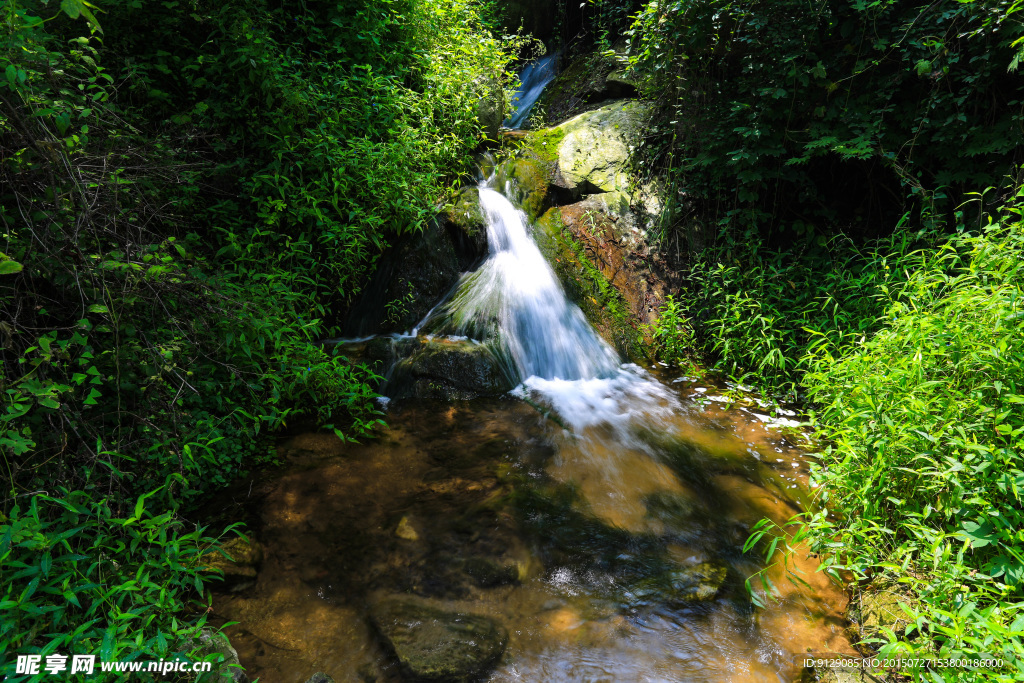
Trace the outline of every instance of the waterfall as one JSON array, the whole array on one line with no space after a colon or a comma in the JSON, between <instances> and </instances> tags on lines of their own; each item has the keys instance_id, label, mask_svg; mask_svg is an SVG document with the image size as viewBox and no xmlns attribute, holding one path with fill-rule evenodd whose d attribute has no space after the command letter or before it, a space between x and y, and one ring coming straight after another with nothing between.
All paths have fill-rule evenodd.
<instances>
[{"instance_id":1,"label":"waterfall","mask_svg":"<svg viewBox=\"0 0 1024 683\"><path fill-rule=\"evenodd\" d=\"M446 308L453 334L488 337L499 336L521 378L575 380L610 376L617 371L620 363L617 353L595 333L580 309L568 300L555 274L528 233L524 216L499 192L482 185L479 190L481 208L486 218L490 255L479 269L468 277Z\"/></svg>"},{"instance_id":2,"label":"waterfall","mask_svg":"<svg viewBox=\"0 0 1024 683\"><path fill-rule=\"evenodd\" d=\"M480 203L487 225L490 255L476 271L465 276L453 297L436 311L435 317L444 321L438 332L496 342L522 382L520 394L532 393L553 407L568 427L578 434L599 423L613 426L622 438L641 414L646 421L663 422L680 409L678 401L667 389L635 364L623 363L617 352L597 334L578 306L568 299L557 277L528 232L525 215L485 180L479 187Z\"/></svg>"},{"instance_id":3,"label":"waterfall","mask_svg":"<svg viewBox=\"0 0 1024 683\"><path fill-rule=\"evenodd\" d=\"M534 105L549 82L555 78L558 54L552 53L541 58L524 67L520 75L520 81L521 85L513 99L513 105L516 111L504 124L507 128L516 129L521 127L529 115Z\"/></svg>"}]
</instances>

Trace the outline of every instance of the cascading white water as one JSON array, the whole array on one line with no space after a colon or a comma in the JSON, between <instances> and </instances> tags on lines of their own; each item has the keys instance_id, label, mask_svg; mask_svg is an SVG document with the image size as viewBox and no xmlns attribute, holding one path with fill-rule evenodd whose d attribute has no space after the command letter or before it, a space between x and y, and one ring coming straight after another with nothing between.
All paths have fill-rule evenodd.
<instances>
[{"instance_id":1,"label":"cascading white water","mask_svg":"<svg viewBox=\"0 0 1024 683\"><path fill-rule=\"evenodd\" d=\"M527 230L525 215L485 182L479 187L480 203L487 225L490 254L478 270L465 277L453 298L437 312L445 319L444 333L494 341L507 353L523 385L519 392L533 392L551 406L577 435L597 423L614 426L622 439L639 414L658 423L680 408L674 396L635 364L623 364L617 352L599 336L578 307L568 299L555 274Z\"/></svg>"},{"instance_id":2,"label":"cascading white water","mask_svg":"<svg viewBox=\"0 0 1024 683\"><path fill-rule=\"evenodd\" d=\"M503 124L508 128L515 129L521 127L529 115L534 105L547 85L556 76L557 53L551 53L526 66L520 74L521 85L513 99L513 105L517 111Z\"/></svg>"},{"instance_id":3,"label":"cascading white water","mask_svg":"<svg viewBox=\"0 0 1024 683\"><path fill-rule=\"evenodd\" d=\"M454 333L472 336L500 336L521 378L537 377L545 379L577 380L611 375L619 369L619 358L615 351L595 333L579 308L567 299L553 271L527 232L524 216L501 193L482 185L479 190L481 208L486 219L490 249L489 257L476 272L470 275L447 307Z\"/></svg>"}]
</instances>

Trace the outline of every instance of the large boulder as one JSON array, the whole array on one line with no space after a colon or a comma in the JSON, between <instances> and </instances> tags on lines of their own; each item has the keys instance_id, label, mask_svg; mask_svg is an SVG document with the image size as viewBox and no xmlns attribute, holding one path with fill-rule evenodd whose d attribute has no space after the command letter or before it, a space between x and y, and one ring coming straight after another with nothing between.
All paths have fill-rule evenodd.
<instances>
[{"instance_id":1,"label":"large boulder","mask_svg":"<svg viewBox=\"0 0 1024 683\"><path fill-rule=\"evenodd\" d=\"M384 391L393 398L415 397L420 398L469 399L481 396L498 396L514 388L518 382L493 346L464 339L423 337L409 355L397 364Z\"/></svg>"},{"instance_id":2,"label":"large boulder","mask_svg":"<svg viewBox=\"0 0 1024 683\"><path fill-rule=\"evenodd\" d=\"M370 335L409 331L449 292L464 271L469 270L487 254L486 231L479 208L477 188L465 188L456 197L453 203L426 227L423 232L402 237L380 257L376 270L358 303L351 309L344 331L345 336L361 337Z\"/></svg>"},{"instance_id":3,"label":"large boulder","mask_svg":"<svg viewBox=\"0 0 1024 683\"><path fill-rule=\"evenodd\" d=\"M651 103L632 100L619 100L577 116L558 126L553 133L558 140L556 185L583 194L630 191L630 179L626 167L629 156L641 140L642 133L652 111Z\"/></svg>"},{"instance_id":4,"label":"large boulder","mask_svg":"<svg viewBox=\"0 0 1024 683\"><path fill-rule=\"evenodd\" d=\"M407 674L416 680L467 683L478 679L495 665L505 650L508 636L507 631L492 619L479 615L446 611L425 600L409 596L393 596L371 604L370 619Z\"/></svg>"}]
</instances>

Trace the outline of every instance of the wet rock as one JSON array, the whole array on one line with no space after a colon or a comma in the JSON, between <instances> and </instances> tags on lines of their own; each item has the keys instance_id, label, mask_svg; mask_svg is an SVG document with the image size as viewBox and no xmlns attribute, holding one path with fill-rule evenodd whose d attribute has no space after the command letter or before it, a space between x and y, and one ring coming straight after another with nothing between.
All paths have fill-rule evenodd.
<instances>
[{"instance_id":1,"label":"wet rock","mask_svg":"<svg viewBox=\"0 0 1024 683\"><path fill-rule=\"evenodd\" d=\"M486 253L486 232L472 229L475 224L456 215L441 214L420 233L407 235L401 238L381 256L376 269L361 298L351 309L342 336L358 337L409 331L448 293L461 274ZM471 204L473 200L471 191L457 197L457 203Z\"/></svg>"},{"instance_id":2,"label":"wet rock","mask_svg":"<svg viewBox=\"0 0 1024 683\"><path fill-rule=\"evenodd\" d=\"M527 215L530 221L534 221L550 207L551 196L549 190L550 172L543 162L535 158L513 158L503 163L498 167L496 177L497 185L515 205L519 206Z\"/></svg>"},{"instance_id":3,"label":"wet rock","mask_svg":"<svg viewBox=\"0 0 1024 683\"><path fill-rule=\"evenodd\" d=\"M508 637L505 629L490 618L479 615L446 611L422 599L406 596L386 598L372 605L370 611L370 619L407 674L418 680L464 683L475 680L495 665L504 651Z\"/></svg>"},{"instance_id":4,"label":"wet rock","mask_svg":"<svg viewBox=\"0 0 1024 683\"><path fill-rule=\"evenodd\" d=\"M479 587L487 588L516 583L520 580L520 568L514 563L506 563L483 557L474 557L466 560L463 567L464 571L472 578Z\"/></svg>"},{"instance_id":5,"label":"wet rock","mask_svg":"<svg viewBox=\"0 0 1024 683\"><path fill-rule=\"evenodd\" d=\"M216 552L210 553L204 557L207 570L218 570L224 574L224 586L233 592L241 591L253 585L257 577L259 568L263 559L262 547L254 540L237 537L219 546L226 555Z\"/></svg>"},{"instance_id":6,"label":"wet rock","mask_svg":"<svg viewBox=\"0 0 1024 683\"><path fill-rule=\"evenodd\" d=\"M479 191L475 186L462 189L455 197L452 203L443 213L445 224L460 260L460 266L463 271L470 271L487 255L488 249L486 222L480 206Z\"/></svg>"},{"instance_id":7,"label":"wet rock","mask_svg":"<svg viewBox=\"0 0 1024 683\"><path fill-rule=\"evenodd\" d=\"M512 389L517 383L489 345L458 339L424 338L406 359L399 362L387 387L388 395L397 398L414 397L423 398L468 399L480 396L495 396L503 394Z\"/></svg>"},{"instance_id":8,"label":"wet rock","mask_svg":"<svg viewBox=\"0 0 1024 683\"><path fill-rule=\"evenodd\" d=\"M335 683L335 680L333 678L322 672L317 672L312 675L305 683Z\"/></svg>"},{"instance_id":9,"label":"wet rock","mask_svg":"<svg viewBox=\"0 0 1024 683\"><path fill-rule=\"evenodd\" d=\"M211 680L223 680L228 679L236 683L248 683L248 677L241 666L238 654L225 634L206 628L201 631L198 638L199 649L197 653L197 660L213 662Z\"/></svg>"},{"instance_id":10,"label":"wet rock","mask_svg":"<svg viewBox=\"0 0 1024 683\"><path fill-rule=\"evenodd\" d=\"M651 356L654 341L648 327L656 321L668 292L672 291L674 280L649 257L649 251L626 220L615 216L628 212L625 193L612 192L593 195L583 201L549 210L535 224L534 236L541 251L554 269L568 295L581 309L600 334L623 354L635 361L643 361Z\"/></svg>"},{"instance_id":11,"label":"wet rock","mask_svg":"<svg viewBox=\"0 0 1024 683\"><path fill-rule=\"evenodd\" d=\"M540 106L547 124L557 124L590 109L607 100L636 97L637 93L637 83L624 75L620 59L601 53L587 53L577 57L549 84L540 100Z\"/></svg>"}]
</instances>

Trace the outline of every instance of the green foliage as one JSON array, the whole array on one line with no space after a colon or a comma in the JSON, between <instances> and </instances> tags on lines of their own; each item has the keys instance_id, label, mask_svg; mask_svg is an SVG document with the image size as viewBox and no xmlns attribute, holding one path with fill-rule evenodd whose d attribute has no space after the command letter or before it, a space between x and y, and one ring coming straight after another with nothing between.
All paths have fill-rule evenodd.
<instances>
[{"instance_id":1,"label":"green foliage","mask_svg":"<svg viewBox=\"0 0 1024 683\"><path fill-rule=\"evenodd\" d=\"M856 343L838 346L821 345L810 350L805 381L811 399L821 406L816 419L829 443L813 476L823 487L822 503L832 512L819 512L808 521L814 550L842 549L825 560L829 570L847 569L859 577L880 571L903 575L924 602L914 626L929 638L899 643L897 633L882 641L884 651L934 651L941 657L990 653L1004 657L1019 677L1024 671L1024 651L1018 637L1024 618L1024 520L1021 510L1024 464L1022 459L1024 356L1019 343L1024 327L1021 299L1024 268L1024 193L978 234L960 234L935 249L910 254L907 280L887 294L883 328ZM1004 673L991 675L990 680L1017 680Z\"/></svg>"},{"instance_id":2,"label":"green foliage","mask_svg":"<svg viewBox=\"0 0 1024 683\"><path fill-rule=\"evenodd\" d=\"M647 3L629 31L631 60L647 94L661 103L661 116L644 154L648 173L663 176L671 198L664 217L673 231L697 220L711 227L707 246L738 258L755 235L780 248L796 240L822 243L835 233L872 238L888 232L894 219L910 207L949 212L967 190L999 184L1021 158L1024 120L1024 82L1009 71L1024 32L1018 5L1002 0L946 0L936 3L873 2L809 3L786 0L680 0ZM941 187L955 202L941 202Z\"/></svg>"},{"instance_id":3,"label":"green foliage","mask_svg":"<svg viewBox=\"0 0 1024 683\"><path fill-rule=\"evenodd\" d=\"M949 657L996 655L1009 663L1010 670L969 673L946 668L936 680L1016 680L1024 670L1024 653L1017 635L1024 620L1024 544L1021 493L1024 482L1020 386L1024 386L1024 357L1018 343L1024 322L1021 301L1024 266L1023 193L972 233L960 213L957 233L947 238L936 232L898 233L863 252L849 250L829 268L805 263L772 269L767 258L745 272L721 266L705 276L714 285L707 303L716 336L710 340L728 367L757 368L744 377L794 393L803 388L825 448L811 472L819 509L805 514L794 537L766 522L755 527L747 549L764 540L769 555L805 538L830 574L864 580L887 574L920 599L907 631L874 636L870 642L885 654ZM773 360L757 367L754 362L774 351Z\"/></svg>"},{"instance_id":4,"label":"green foliage","mask_svg":"<svg viewBox=\"0 0 1024 683\"><path fill-rule=\"evenodd\" d=\"M668 295L656 321L650 328L658 358L672 366L681 366L689 364L688 356L693 352L693 338L689 323L684 312L684 306L672 295Z\"/></svg>"},{"instance_id":5,"label":"green foliage","mask_svg":"<svg viewBox=\"0 0 1024 683\"><path fill-rule=\"evenodd\" d=\"M371 372L322 347L382 252L395 236L422 228L443 195L446 181L460 174L480 140L477 102L503 83L506 56L488 32L490 9L471 0L355 0L314 9L297 0L170 3L153 0L111 0L100 9L79 0L48 6L46 0L0 0L0 241L0 395L0 453L2 477L0 570L8 597L19 605L3 622L4 656L70 645L51 640L64 631L86 650L169 652L203 621L189 606L204 587L193 560L209 540L184 530L177 516L229 482L273 458L273 431L304 415L344 439L366 438L379 423ZM82 604L57 607L67 590ZM40 546L62 551L25 559ZM174 560L157 568L165 552Z\"/></svg>"},{"instance_id":6,"label":"green foliage","mask_svg":"<svg viewBox=\"0 0 1024 683\"><path fill-rule=\"evenodd\" d=\"M848 239L837 238L824 249L815 250L801 259L794 259L790 253L758 249L756 241L742 258L712 265L699 261L692 266L691 280L696 291L689 302L691 315L697 320L699 342L715 370L728 374L741 383L752 383L771 393L777 393L794 400L797 396L800 380L809 367L808 349L823 346L841 346L872 332L881 325L888 292L905 279L912 252L938 238L926 230L914 233L901 230L860 250Z\"/></svg>"},{"instance_id":7,"label":"green foliage","mask_svg":"<svg viewBox=\"0 0 1024 683\"><path fill-rule=\"evenodd\" d=\"M96 654L98 660L146 660L195 655L194 639L207 620L196 595L204 596L204 586L209 577L201 571L201 557L216 539L205 537L202 528L189 530L169 511L154 515L147 507L147 495L139 498L127 517L119 517L105 499L93 500L87 493L60 491L58 497L43 495L33 496L25 508L14 505L0 527L0 572L4 587L0 603L0 658L8 681L43 680L45 675L30 677L14 674L14 654ZM95 680L104 680L97 668Z\"/></svg>"}]
</instances>

